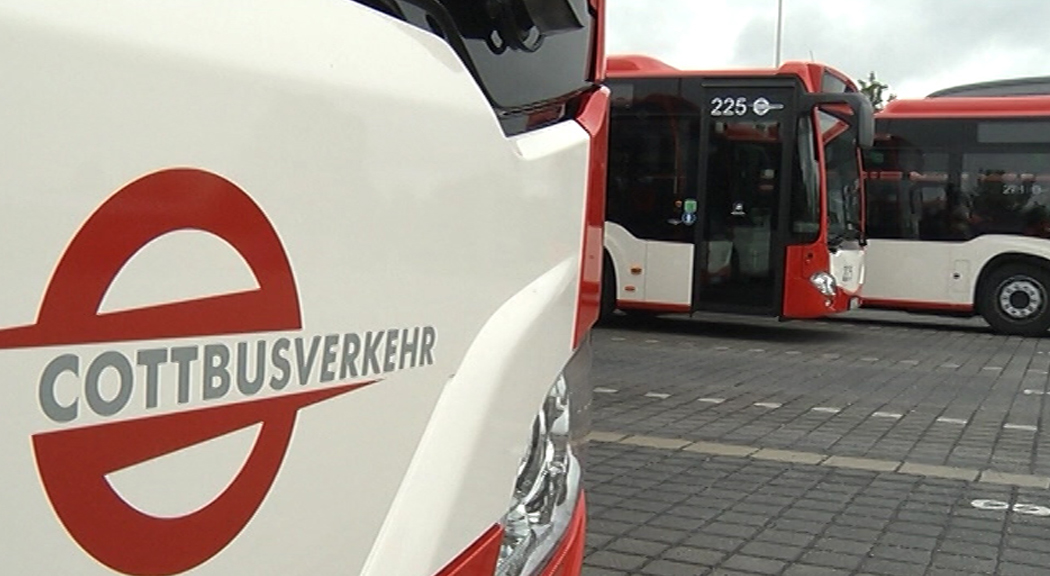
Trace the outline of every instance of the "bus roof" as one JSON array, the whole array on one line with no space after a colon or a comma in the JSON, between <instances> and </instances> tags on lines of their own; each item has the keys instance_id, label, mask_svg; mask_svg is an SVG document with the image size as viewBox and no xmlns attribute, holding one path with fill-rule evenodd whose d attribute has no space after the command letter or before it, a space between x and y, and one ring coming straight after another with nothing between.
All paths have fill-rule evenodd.
<instances>
[{"instance_id":1,"label":"bus roof","mask_svg":"<svg viewBox=\"0 0 1050 576\"><path fill-rule=\"evenodd\" d=\"M607 78L612 79L618 78L697 77L747 77L792 76L800 79L808 92L830 91L837 92L852 92L857 90L855 83L845 74L827 65L816 62L789 61L776 68L733 69L727 70L682 70L650 56L640 55L612 55L607 58ZM835 90L830 90L822 86L825 73L834 77L845 86Z\"/></svg>"},{"instance_id":2,"label":"bus roof","mask_svg":"<svg viewBox=\"0 0 1050 576\"><path fill-rule=\"evenodd\" d=\"M928 95L927 98L948 97L978 97L1001 96L1023 96L1050 95L1050 76L1017 78L988 81L957 86L936 91Z\"/></svg>"},{"instance_id":3,"label":"bus roof","mask_svg":"<svg viewBox=\"0 0 1050 576\"><path fill-rule=\"evenodd\" d=\"M996 96L994 97L959 97L894 100L876 115L877 119L905 118L976 117L1009 117L1032 116L1050 116L1050 96Z\"/></svg>"}]
</instances>

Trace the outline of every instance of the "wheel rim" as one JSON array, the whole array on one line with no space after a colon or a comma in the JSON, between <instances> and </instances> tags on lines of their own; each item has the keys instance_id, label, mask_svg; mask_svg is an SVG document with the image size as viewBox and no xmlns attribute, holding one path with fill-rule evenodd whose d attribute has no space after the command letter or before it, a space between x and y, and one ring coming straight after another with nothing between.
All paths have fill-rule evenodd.
<instances>
[{"instance_id":1,"label":"wheel rim","mask_svg":"<svg viewBox=\"0 0 1050 576\"><path fill-rule=\"evenodd\" d=\"M1045 309L1047 301L1046 290L1037 280L1027 276L1014 276L1003 282L997 291L999 308L1007 318L1017 321L1026 321L1038 316Z\"/></svg>"}]
</instances>

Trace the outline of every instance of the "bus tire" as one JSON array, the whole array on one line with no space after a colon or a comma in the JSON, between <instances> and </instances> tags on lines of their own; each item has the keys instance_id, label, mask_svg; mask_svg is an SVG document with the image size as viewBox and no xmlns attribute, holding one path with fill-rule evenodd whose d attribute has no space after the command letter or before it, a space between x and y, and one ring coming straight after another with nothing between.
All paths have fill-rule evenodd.
<instances>
[{"instance_id":1,"label":"bus tire","mask_svg":"<svg viewBox=\"0 0 1050 576\"><path fill-rule=\"evenodd\" d=\"M984 280L978 297L979 310L984 318L996 332L1012 335L1029 336L1040 336L1045 334L1050 327L1050 273L1044 267L1023 263L1009 263L992 270Z\"/></svg>"},{"instance_id":2,"label":"bus tire","mask_svg":"<svg viewBox=\"0 0 1050 576\"><path fill-rule=\"evenodd\" d=\"M616 301L617 289L615 272L611 258L606 251L603 257L603 263L601 285L600 300L599 321L607 321L611 319L616 309Z\"/></svg>"}]
</instances>

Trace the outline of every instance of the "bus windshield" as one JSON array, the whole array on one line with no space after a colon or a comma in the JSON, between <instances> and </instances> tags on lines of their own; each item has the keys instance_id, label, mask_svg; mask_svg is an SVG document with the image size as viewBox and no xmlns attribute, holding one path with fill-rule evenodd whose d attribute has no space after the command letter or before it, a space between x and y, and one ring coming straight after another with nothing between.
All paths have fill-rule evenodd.
<instances>
[{"instance_id":1,"label":"bus windshield","mask_svg":"<svg viewBox=\"0 0 1050 576\"><path fill-rule=\"evenodd\" d=\"M850 130L844 122L823 111L818 111L824 144L824 167L826 178L827 200L827 223L829 244L834 246L848 240L859 240L861 232L861 185L857 143L854 131Z\"/></svg>"}]
</instances>

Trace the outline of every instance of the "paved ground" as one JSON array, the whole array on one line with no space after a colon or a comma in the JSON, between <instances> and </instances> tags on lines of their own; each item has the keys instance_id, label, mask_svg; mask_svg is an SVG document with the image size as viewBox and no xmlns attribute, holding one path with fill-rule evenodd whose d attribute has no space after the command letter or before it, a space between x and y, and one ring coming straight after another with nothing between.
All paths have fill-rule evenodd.
<instances>
[{"instance_id":1,"label":"paved ground","mask_svg":"<svg viewBox=\"0 0 1050 576\"><path fill-rule=\"evenodd\" d=\"M773 321L663 318L643 323L618 323L596 331L594 429L589 455L588 499L591 515L586 576L740 574L808 575L855 574L1050 574L1050 442L1041 420L1050 378L1050 340L996 336L979 321L931 319L910 315L861 311L836 321L779 323Z\"/></svg>"}]
</instances>

